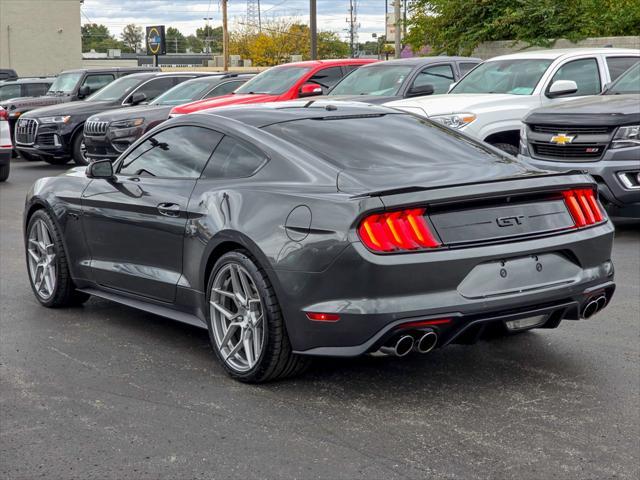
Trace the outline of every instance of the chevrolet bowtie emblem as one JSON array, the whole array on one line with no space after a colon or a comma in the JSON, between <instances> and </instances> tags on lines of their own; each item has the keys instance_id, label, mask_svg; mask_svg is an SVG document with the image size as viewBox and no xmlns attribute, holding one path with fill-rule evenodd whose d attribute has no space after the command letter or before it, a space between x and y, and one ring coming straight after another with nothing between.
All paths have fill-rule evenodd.
<instances>
[{"instance_id":1,"label":"chevrolet bowtie emblem","mask_svg":"<svg viewBox=\"0 0 640 480\"><path fill-rule=\"evenodd\" d=\"M559 145L563 145L572 143L572 142L575 137L576 136L570 136L564 133L558 133L558 134L551 137L550 142Z\"/></svg>"}]
</instances>

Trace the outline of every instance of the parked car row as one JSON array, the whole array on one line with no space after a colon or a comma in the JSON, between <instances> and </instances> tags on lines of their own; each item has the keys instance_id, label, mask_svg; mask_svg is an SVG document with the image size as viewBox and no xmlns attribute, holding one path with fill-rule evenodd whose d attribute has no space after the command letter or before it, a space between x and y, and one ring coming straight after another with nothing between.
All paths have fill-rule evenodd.
<instances>
[{"instance_id":1,"label":"parked car row","mask_svg":"<svg viewBox=\"0 0 640 480\"><path fill-rule=\"evenodd\" d=\"M13 115L22 118L15 129L15 146L26 159L42 159L51 163L65 163L72 158L78 165L100 159L115 160L144 134L170 117L229 106L273 102L326 95L328 99L358 101L385 105L425 117L484 141L508 153L545 168L556 169L579 168L594 174L607 207L618 215L638 216L637 165L640 160L634 138L620 147L611 143L616 133L634 125L633 113L638 99L625 97L616 101L614 109L628 109L629 115L616 116L605 129L610 137L589 138L590 126L568 122L561 105L585 97L602 98L601 92L640 59L639 50L603 48L536 51L502 56L485 61L468 57L426 57L378 62L371 60L347 60L300 62L274 67L258 75L245 75L119 71L116 75L126 75L83 101L28 111L28 101L43 103L53 101L48 98L14 100L8 108L10 122ZM105 72L83 71L62 73L55 83L69 85L64 96L70 100L86 93L81 85L90 77L103 78ZM521 122L538 108L545 108L543 124L536 126L530 137L536 139L529 150L525 150L527 129ZM565 133L564 143L558 144L554 137ZM611 164L611 155L624 163ZM71 75L75 81L58 81ZM578 123L591 121L581 117ZM173 86L188 79L183 86Z\"/></svg>"}]
</instances>

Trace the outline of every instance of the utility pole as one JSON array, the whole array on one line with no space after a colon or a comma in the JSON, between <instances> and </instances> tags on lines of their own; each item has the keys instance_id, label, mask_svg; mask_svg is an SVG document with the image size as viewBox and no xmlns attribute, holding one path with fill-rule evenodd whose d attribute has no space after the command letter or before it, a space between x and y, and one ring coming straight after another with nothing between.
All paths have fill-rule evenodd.
<instances>
[{"instance_id":1,"label":"utility pole","mask_svg":"<svg viewBox=\"0 0 640 480\"><path fill-rule=\"evenodd\" d=\"M357 23L357 0L350 0L349 5L349 18L347 18L347 22L349 25L348 31L351 57L355 57L357 53L357 31L359 26Z\"/></svg>"},{"instance_id":2,"label":"utility pole","mask_svg":"<svg viewBox=\"0 0 640 480\"><path fill-rule=\"evenodd\" d=\"M395 33L394 37L395 43L395 58L401 58L401 26L402 22L401 15L401 0L394 0L394 9L395 29Z\"/></svg>"},{"instance_id":3,"label":"utility pole","mask_svg":"<svg viewBox=\"0 0 640 480\"><path fill-rule=\"evenodd\" d=\"M263 31L262 30L261 23L261 15L260 0L247 0L247 18L246 22L253 30L257 27L259 32Z\"/></svg>"},{"instance_id":4,"label":"utility pole","mask_svg":"<svg viewBox=\"0 0 640 480\"><path fill-rule=\"evenodd\" d=\"M228 72L229 66L229 38L228 27L227 8L228 0L221 0L222 14L223 41L223 70Z\"/></svg>"},{"instance_id":5,"label":"utility pole","mask_svg":"<svg viewBox=\"0 0 640 480\"><path fill-rule=\"evenodd\" d=\"M310 0L310 24L311 58L313 60L317 60L317 15L316 0Z\"/></svg>"}]
</instances>

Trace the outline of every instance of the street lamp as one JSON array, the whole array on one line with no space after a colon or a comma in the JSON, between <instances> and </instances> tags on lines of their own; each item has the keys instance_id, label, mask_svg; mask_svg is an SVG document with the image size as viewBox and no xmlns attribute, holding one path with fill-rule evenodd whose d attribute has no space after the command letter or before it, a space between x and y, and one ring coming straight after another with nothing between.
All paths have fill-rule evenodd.
<instances>
[{"instance_id":1,"label":"street lamp","mask_svg":"<svg viewBox=\"0 0 640 480\"><path fill-rule=\"evenodd\" d=\"M203 17L203 21L204 19L206 23L205 26L205 36L204 40L206 45L206 53L211 53L210 48L210 43L211 39L209 35L210 34L209 27L209 21L213 20L213 17Z\"/></svg>"}]
</instances>

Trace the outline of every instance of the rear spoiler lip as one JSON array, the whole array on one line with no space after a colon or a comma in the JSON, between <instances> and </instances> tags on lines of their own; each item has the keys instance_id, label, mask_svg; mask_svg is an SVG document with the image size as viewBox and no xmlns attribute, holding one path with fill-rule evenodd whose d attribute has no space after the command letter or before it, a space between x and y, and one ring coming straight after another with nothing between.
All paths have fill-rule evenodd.
<instances>
[{"instance_id":1,"label":"rear spoiler lip","mask_svg":"<svg viewBox=\"0 0 640 480\"><path fill-rule=\"evenodd\" d=\"M498 183L519 181L539 179L549 177L560 177L579 176L583 179L578 183L589 183L593 184L597 183L584 172L580 170L571 170L563 172L552 172L531 176L514 177L497 179L492 181L487 181L468 183L450 184L434 186L411 186L391 188L383 190L377 190L368 192L364 192L351 195L350 198L355 199L374 197L378 197L407 194L420 192L463 187L471 187L479 185L495 184ZM571 184L568 180L567 185Z\"/></svg>"}]
</instances>

